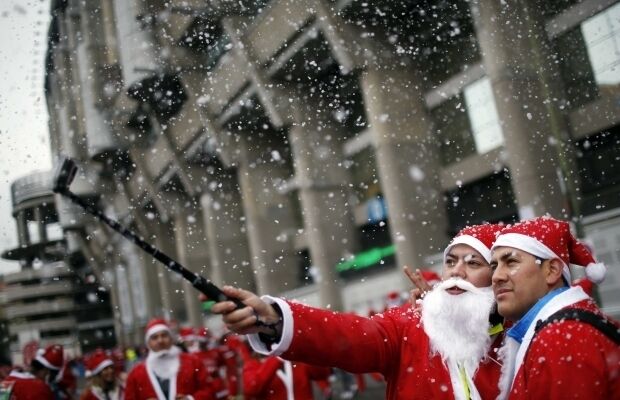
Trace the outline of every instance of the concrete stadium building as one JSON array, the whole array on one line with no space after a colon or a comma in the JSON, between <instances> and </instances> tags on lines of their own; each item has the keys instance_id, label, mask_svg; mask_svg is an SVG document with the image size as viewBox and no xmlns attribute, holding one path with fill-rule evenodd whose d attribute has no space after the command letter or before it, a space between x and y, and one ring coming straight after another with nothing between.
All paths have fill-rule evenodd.
<instances>
[{"instance_id":1,"label":"concrete stadium building","mask_svg":"<svg viewBox=\"0 0 620 400\"><path fill-rule=\"evenodd\" d=\"M187 267L216 281L271 294L284 294L321 306L364 313L380 304L388 292L409 287L399 266L435 266L451 235L467 224L551 215L572 220L578 233L592 243L598 257L609 266L609 277L598 289L605 310L618 318L620 308L620 4L611 0L496 1L290 0L252 1L146 0L54 0L49 34L46 85L54 157L67 154L80 164L80 175L72 188ZM202 324L204 316L196 290L116 234L58 197L59 218L70 251L82 250L105 286L112 288L112 300L119 310L115 330L122 343L140 343L147 318L160 314L180 323Z\"/></svg>"}]
</instances>

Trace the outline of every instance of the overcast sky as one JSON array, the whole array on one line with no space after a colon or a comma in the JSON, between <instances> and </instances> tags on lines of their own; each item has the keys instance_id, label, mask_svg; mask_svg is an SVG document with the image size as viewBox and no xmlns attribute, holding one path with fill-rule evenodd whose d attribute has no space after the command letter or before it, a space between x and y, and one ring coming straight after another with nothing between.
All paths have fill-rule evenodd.
<instances>
[{"instance_id":1,"label":"overcast sky","mask_svg":"<svg viewBox=\"0 0 620 400\"><path fill-rule=\"evenodd\" d=\"M12 207L11 202L10 185L13 180L36 170L49 170L51 166L51 156L49 144L48 117L43 91L44 79L44 62L47 32L50 18L49 0L0 0L0 171L0 252L17 245L15 222L11 214ZM0 261L0 274L17 269L17 263Z\"/></svg>"}]
</instances>

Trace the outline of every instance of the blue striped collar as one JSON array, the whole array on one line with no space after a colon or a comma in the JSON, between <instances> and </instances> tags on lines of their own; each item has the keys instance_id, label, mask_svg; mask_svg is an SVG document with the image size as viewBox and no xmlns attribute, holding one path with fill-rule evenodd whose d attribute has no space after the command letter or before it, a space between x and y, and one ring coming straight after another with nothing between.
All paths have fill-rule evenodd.
<instances>
[{"instance_id":1,"label":"blue striped collar","mask_svg":"<svg viewBox=\"0 0 620 400\"><path fill-rule=\"evenodd\" d=\"M529 309L523 317L509 329L508 329L506 334L514 339L519 343L521 343L525 334L530 326L534 321L541 309L552 299L556 296L569 289L568 285L553 290L549 292L543 297L537 301L533 307Z\"/></svg>"}]
</instances>

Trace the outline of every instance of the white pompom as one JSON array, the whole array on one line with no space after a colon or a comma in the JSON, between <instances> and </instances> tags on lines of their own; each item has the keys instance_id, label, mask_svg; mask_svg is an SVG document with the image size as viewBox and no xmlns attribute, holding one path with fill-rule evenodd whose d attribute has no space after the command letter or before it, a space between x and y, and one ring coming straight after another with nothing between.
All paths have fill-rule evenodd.
<instances>
[{"instance_id":1,"label":"white pompom","mask_svg":"<svg viewBox=\"0 0 620 400\"><path fill-rule=\"evenodd\" d=\"M586 266L586 277L591 281L599 285L604 280L606 273L607 267L602 263L591 263Z\"/></svg>"}]
</instances>

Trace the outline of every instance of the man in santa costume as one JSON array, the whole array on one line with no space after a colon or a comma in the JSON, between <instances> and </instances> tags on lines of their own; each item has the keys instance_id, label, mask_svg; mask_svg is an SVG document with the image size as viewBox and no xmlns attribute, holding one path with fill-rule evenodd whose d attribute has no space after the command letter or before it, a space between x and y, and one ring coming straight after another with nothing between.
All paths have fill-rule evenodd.
<instances>
[{"instance_id":1,"label":"man in santa costume","mask_svg":"<svg viewBox=\"0 0 620 400\"><path fill-rule=\"evenodd\" d=\"M123 400L124 386L117 377L114 362L111 356L107 354L104 350L99 349L86 356L84 362L86 369L86 376L90 381L87 387L80 398L80 400Z\"/></svg>"},{"instance_id":2,"label":"man in santa costume","mask_svg":"<svg viewBox=\"0 0 620 400\"><path fill-rule=\"evenodd\" d=\"M331 374L331 368L313 366L302 363L294 363L275 356L255 357L251 356L244 360L243 371L243 394L245 400L314 400L312 381L326 381Z\"/></svg>"},{"instance_id":3,"label":"man in santa costume","mask_svg":"<svg viewBox=\"0 0 620 400\"><path fill-rule=\"evenodd\" d=\"M605 276L605 266L596 263L590 251L571 234L568 223L548 217L541 217L506 227L497 238L493 247L492 265L495 270L493 276L493 287L499 313L515 323L507 332L505 342L500 352L503 364L500 382L501 399L620 399L620 342L614 342L614 330L617 341L619 325L603 315L594 302L579 286L569 287L571 280L569 264L585 267L587 279L599 284Z\"/></svg>"},{"instance_id":4,"label":"man in santa costume","mask_svg":"<svg viewBox=\"0 0 620 400\"><path fill-rule=\"evenodd\" d=\"M125 400L193 400L214 399L213 389L208 384L206 372L200 360L190 354L184 353L177 347L173 345L173 339L168 323L162 319L153 319L146 325L145 340L149 351L145 361L138 364L131 370L127 378L125 393Z\"/></svg>"},{"instance_id":5,"label":"man in santa costume","mask_svg":"<svg viewBox=\"0 0 620 400\"><path fill-rule=\"evenodd\" d=\"M43 349L41 349L31 363L29 372L13 370L9 375L0 385L0 393L3 399L18 400L54 400L54 395L50 383L63 366L64 356L64 352L62 346L58 345L51 345Z\"/></svg>"},{"instance_id":6,"label":"man in santa costume","mask_svg":"<svg viewBox=\"0 0 620 400\"><path fill-rule=\"evenodd\" d=\"M463 229L453 240L444 252L443 280L424 296L421 310L408 307L395 308L369 318L314 308L268 296L261 298L244 290L228 287L223 289L227 296L241 300L247 307L236 311L233 301L220 302L213 306L212 312L223 314L223 319L230 330L247 334L254 349L268 355L279 355L285 359L316 365L337 367L354 373L381 372L387 381L386 399L490 399L498 396L497 382L500 370L492 344L500 339L502 326L490 321L494 305L491 287L490 248L501 226L488 224Z\"/></svg>"},{"instance_id":7,"label":"man in santa costume","mask_svg":"<svg viewBox=\"0 0 620 400\"><path fill-rule=\"evenodd\" d=\"M206 328L181 327L178 337L181 345L189 353L198 358L203 364L207 374L208 381L212 389L215 390L215 398L220 399L228 398L228 391L226 383L221 374L221 370L224 366L224 361L222 353L216 344L211 341L211 335Z\"/></svg>"}]
</instances>

